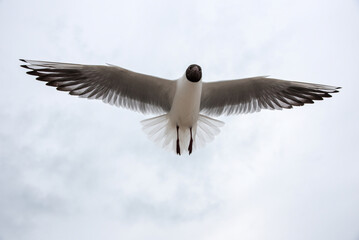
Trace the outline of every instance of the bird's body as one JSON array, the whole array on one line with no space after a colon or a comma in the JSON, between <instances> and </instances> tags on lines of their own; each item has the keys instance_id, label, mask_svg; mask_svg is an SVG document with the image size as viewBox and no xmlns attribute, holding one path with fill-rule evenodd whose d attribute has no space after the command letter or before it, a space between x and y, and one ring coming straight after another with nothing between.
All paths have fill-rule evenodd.
<instances>
[{"instance_id":1,"label":"bird's body","mask_svg":"<svg viewBox=\"0 0 359 240\"><path fill-rule=\"evenodd\" d=\"M330 93L338 92L338 87L316 84L282 80L265 77L259 77L213 82L202 82L202 71L199 65L191 64L182 77L174 81L134 72L112 65L108 66L88 65L25 60L20 60L26 63L23 67L32 70L28 74L37 76L37 80L44 81L50 86L54 86L61 91L67 91L72 95L94 99L99 99L105 102L145 113L162 113L162 115L142 121L144 131L154 140L158 142L164 147L171 146L179 155L185 151L192 153L194 147L213 139L215 135L219 133L219 129L224 123L205 115L217 116L223 114L235 114L259 111L263 109L275 109L292 108L292 106L301 106L307 103L313 103L313 100L321 100L326 97L331 97Z\"/></svg>"},{"instance_id":2,"label":"bird's body","mask_svg":"<svg viewBox=\"0 0 359 240\"><path fill-rule=\"evenodd\" d=\"M175 93L171 109L169 113L169 116L171 123L179 125L177 126L189 128L193 126L197 122L199 114L200 108L200 103L202 88L202 81L195 82L191 82L187 80L185 75L177 80L176 89L176 93Z\"/></svg>"}]
</instances>

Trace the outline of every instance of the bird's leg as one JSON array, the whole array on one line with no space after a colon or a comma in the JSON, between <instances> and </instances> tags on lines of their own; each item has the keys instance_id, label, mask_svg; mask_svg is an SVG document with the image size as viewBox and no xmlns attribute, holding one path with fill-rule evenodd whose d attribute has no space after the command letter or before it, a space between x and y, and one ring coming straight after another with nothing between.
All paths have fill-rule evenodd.
<instances>
[{"instance_id":1,"label":"bird's leg","mask_svg":"<svg viewBox=\"0 0 359 240\"><path fill-rule=\"evenodd\" d=\"M179 155L181 155L180 151L179 136L179 126L178 125L176 126L177 134L176 149L176 153Z\"/></svg>"},{"instance_id":2,"label":"bird's leg","mask_svg":"<svg viewBox=\"0 0 359 240\"><path fill-rule=\"evenodd\" d=\"M188 149L189 153L189 156L192 152L193 142L192 131L192 127L190 127L190 141Z\"/></svg>"}]
</instances>

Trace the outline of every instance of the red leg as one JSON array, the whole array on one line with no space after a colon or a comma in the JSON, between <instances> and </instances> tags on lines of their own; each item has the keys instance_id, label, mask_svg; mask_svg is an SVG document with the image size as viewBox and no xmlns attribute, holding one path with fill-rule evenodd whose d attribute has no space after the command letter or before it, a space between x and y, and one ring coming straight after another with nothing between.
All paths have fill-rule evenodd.
<instances>
[{"instance_id":1,"label":"red leg","mask_svg":"<svg viewBox=\"0 0 359 240\"><path fill-rule=\"evenodd\" d=\"M189 156L192 152L193 143L192 130L192 126L190 129L190 141L188 149L189 153Z\"/></svg>"},{"instance_id":2,"label":"red leg","mask_svg":"<svg viewBox=\"0 0 359 240\"><path fill-rule=\"evenodd\" d=\"M179 126L175 127L177 128L177 134L176 149L176 153L179 155L181 155L180 151L179 136Z\"/></svg>"}]
</instances>

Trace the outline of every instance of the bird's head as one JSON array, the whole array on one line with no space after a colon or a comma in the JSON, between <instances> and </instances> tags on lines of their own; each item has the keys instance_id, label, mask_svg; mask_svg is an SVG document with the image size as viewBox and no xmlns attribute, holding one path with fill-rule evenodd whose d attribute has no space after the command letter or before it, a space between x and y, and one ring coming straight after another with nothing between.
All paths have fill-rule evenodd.
<instances>
[{"instance_id":1,"label":"bird's head","mask_svg":"<svg viewBox=\"0 0 359 240\"><path fill-rule=\"evenodd\" d=\"M186 73L186 77L189 81L193 82L197 82L201 80L202 76L201 66L194 64L192 64L187 68Z\"/></svg>"}]
</instances>

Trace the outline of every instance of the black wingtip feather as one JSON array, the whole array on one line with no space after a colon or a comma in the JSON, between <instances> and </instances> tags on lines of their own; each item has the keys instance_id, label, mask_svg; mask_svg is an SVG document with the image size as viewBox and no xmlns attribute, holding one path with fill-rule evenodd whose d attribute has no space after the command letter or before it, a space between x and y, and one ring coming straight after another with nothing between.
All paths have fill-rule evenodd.
<instances>
[{"instance_id":1,"label":"black wingtip feather","mask_svg":"<svg viewBox=\"0 0 359 240\"><path fill-rule=\"evenodd\" d=\"M46 83L47 86L58 87L59 87L59 82L55 81L50 81ZM59 90L58 88L57 90Z\"/></svg>"},{"instance_id":2,"label":"black wingtip feather","mask_svg":"<svg viewBox=\"0 0 359 240\"><path fill-rule=\"evenodd\" d=\"M329 93L325 93L321 96L323 97L327 97L328 98L332 97Z\"/></svg>"},{"instance_id":3,"label":"black wingtip feather","mask_svg":"<svg viewBox=\"0 0 359 240\"><path fill-rule=\"evenodd\" d=\"M19 65L22 67L27 69L31 69L27 66L29 65Z\"/></svg>"},{"instance_id":4,"label":"black wingtip feather","mask_svg":"<svg viewBox=\"0 0 359 240\"><path fill-rule=\"evenodd\" d=\"M75 91L71 91L70 90L69 95L77 96L78 95ZM61 91L61 90L60 89L60 91Z\"/></svg>"},{"instance_id":5,"label":"black wingtip feather","mask_svg":"<svg viewBox=\"0 0 359 240\"><path fill-rule=\"evenodd\" d=\"M31 71L25 72L30 75L39 76L39 73L33 70Z\"/></svg>"},{"instance_id":6,"label":"black wingtip feather","mask_svg":"<svg viewBox=\"0 0 359 240\"><path fill-rule=\"evenodd\" d=\"M52 86L56 87L56 88L58 91L69 92L69 90L60 86L57 87L53 85L49 85ZM76 95L74 94L69 94L72 95Z\"/></svg>"}]
</instances>

